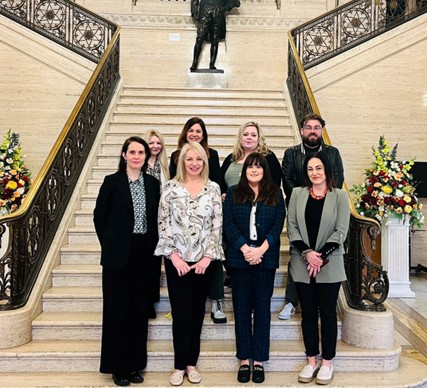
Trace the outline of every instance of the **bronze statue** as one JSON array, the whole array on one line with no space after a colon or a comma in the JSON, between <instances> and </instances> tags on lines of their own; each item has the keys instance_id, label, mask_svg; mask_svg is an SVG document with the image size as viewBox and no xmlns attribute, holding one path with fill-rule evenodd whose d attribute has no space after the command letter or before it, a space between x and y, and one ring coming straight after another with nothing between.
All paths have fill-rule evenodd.
<instances>
[{"instance_id":1,"label":"bronze statue","mask_svg":"<svg viewBox=\"0 0 427 388\"><path fill-rule=\"evenodd\" d=\"M198 61L204 41L211 42L210 59L209 69L216 69L215 64L218 51L218 42L225 39L226 29L225 12L230 11L232 8L240 6L240 0L191 0L191 14L197 22L197 35L194 49L193 62L189 70L193 71L197 69Z\"/></svg>"}]
</instances>

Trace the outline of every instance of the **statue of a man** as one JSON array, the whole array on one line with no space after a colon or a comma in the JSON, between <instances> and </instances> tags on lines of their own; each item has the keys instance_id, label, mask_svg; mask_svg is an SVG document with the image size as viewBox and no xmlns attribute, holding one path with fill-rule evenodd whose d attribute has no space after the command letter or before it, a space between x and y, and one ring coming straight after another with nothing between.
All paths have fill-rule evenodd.
<instances>
[{"instance_id":1,"label":"statue of a man","mask_svg":"<svg viewBox=\"0 0 427 388\"><path fill-rule=\"evenodd\" d=\"M196 42L194 47L193 62L190 68L191 71L197 69L198 61L204 41L211 41L210 60L209 69L216 69L215 64L218 51L218 42L225 39L226 29L225 12L230 11L232 8L240 6L240 0L191 0L191 14L197 22L197 33Z\"/></svg>"}]
</instances>

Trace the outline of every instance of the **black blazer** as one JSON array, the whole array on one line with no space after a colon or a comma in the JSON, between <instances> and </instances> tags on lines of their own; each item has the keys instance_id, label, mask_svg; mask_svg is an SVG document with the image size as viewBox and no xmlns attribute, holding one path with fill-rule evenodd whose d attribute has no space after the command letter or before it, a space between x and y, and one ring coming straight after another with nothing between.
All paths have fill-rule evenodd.
<instances>
[{"instance_id":1,"label":"black blazer","mask_svg":"<svg viewBox=\"0 0 427 388\"><path fill-rule=\"evenodd\" d=\"M131 194L127 174L124 172L117 172L114 174L106 176L98 194L94 211L94 222L97 235L101 245L101 265L113 269L125 269L129 255L134 225L134 212ZM144 183L146 198L147 222L147 240L149 245L144 255L148 254L152 256L158 240L157 216L160 197L160 183L156 178L144 173Z\"/></svg>"},{"instance_id":2,"label":"black blazer","mask_svg":"<svg viewBox=\"0 0 427 388\"><path fill-rule=\"evenodd\" d=\"M209 179L218 184L221 188L221 176L219 158L218 153L215 149L209 148L209 156L208 160L209 172ZM171 154L169 170L170 174L170 179L172 179L176 176L177 168L175 161L176 154L180 151L178 149Z\"/></svg>"}]
</instances>

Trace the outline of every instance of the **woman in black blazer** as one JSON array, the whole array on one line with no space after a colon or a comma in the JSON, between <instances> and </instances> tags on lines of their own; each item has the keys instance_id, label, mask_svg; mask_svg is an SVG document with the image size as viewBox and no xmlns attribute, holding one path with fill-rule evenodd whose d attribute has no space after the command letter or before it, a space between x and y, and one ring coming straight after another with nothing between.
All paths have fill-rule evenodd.
<instances>
[{"instance_id":1,"label":"woman in black blazer","mask_svg":"<svg viewBox=\"0 0 427 388\"><path fill-rule=\"evenodd\" d=\"M198 117L192 117L185 123L178 140L178 149L172 153L170 160L170 168L169 166L170 178L172 179L176 176L177 164L182 147L189 142L195 142L200 144L206 152L208 159L209 175L209 179L218 184L221 188L221 176L218 152L208 146L208 135L204 121ZM213 278L211 288L209 293L209 297L212 301L211 317L214 323L227 323L227 318L223 311L224 287L224 278L223 265L219 260L212 263L213 273Z\"/></svg>"},{"instance_id":2,"label":"woman in black blazer","mask_svg":"<svg viewBox=\"0 0 427 388\"><path fill-rule=\"evenodd\" d=\"M237 358L241 361L237 378L240 383L248 382L250 378L250 362L253 362L252 382L260 383L264 381L263 363L269 359L270 329L271 314L270 310L271 298L273 293L275 273L279 265L280 239L286 213L283 196L280 189L272 180L267 159L262 154L253 152L246 157L239 182L228 190L224 203L224 230L227 241L227 266L231 279L236 338Z\"/></svg>"},{"instance_id":3,"label":"woman in black blazer","mask_svg":"<svg viewBox=\"0 0 427 388\"><path fill-rule=\"evenodd\" d=\"M157 224L157 216L160 197L160 184L157 179L145 173L146 161L150 156L150 151L146 142L139 137L134 136L127 139L122 146L118 171L112 175L106 176L99 192L94 211L94 224L101 248L103 308L101 358L100 373L112 373L115 385L123 386L144 381L140 371L146 367L147 361L148 310L150 305L151 271L153 253L158 239Z\"/></svg>"}]
</instances>

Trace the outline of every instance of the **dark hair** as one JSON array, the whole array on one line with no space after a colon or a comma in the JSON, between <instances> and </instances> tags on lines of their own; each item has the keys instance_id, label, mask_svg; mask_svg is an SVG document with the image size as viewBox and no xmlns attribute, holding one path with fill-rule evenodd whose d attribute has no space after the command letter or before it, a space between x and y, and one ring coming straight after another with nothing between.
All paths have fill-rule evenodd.
<instances>
[{"instance_id":1,"label":"dark hair","mask_svg":"<svg viewBox=\"0 0 427 388\"><path fill-rule=\"evenodd\" d=\"M324 119L319 115L314 113L308 113L310 114L306 114L301 120L300 124L300 128L303 128L306 122L310 120L315 120L319 121L323 129L326 123Z\"/></svg>"},{"instance_id":2,"label":"dark hair","mask_svg":"<svg viewBox=\"0 0 427 388\"><path fill-rule=\"evenodd\" d=\"M126 162L123 156L123 152L124 153L126 154L129 146L132 142L136 142L144 146L145 152L146 158L145 156L145 161L141 169L141 171L145 172L146 170L147 163L151 155L151 153L148 145L145 140L144 140L140 137L136 136L132 136L128 138L127 138L124 143L122 147L120 155L120 159L118 167L118 171L125 172L126 170Z\"/></svg>"},{"instance_id":3,"label":"dark hair","mask_svg":"<svg viewBox=\"0 0 427 388\"><path fill-rule=\"evenodd\" d=\"M180 151L185 144L188 143L187 138L187 132L193 125L198 124L200 125L203 133L203 138L200 144L205 151L208 158L209 158L208 135L204 121L198 117L192 117L186 122L179 136L178 141L178 152L176 152L174 159L175 164L177 164L179 157Z\"/></svg>"},{"instance_id":4,"label":"dark hair","mask_svg":"<svg viewBox=\"0 0 427 388\"><path fill-rule=\"evenodd\" d=\"M332 191L332 189L337 187L336 184L335 179L330 162L325 152L319 151L321 152L310 153L306 155L303 166L303 170L305 182L306 187L311 187L312 183L309 178L307 169L309 160L315 158L319 159L323 163L325 174L327 187L328 191Z\"/></svg>"},{"instance_id":5,"label":"dark hair","mask_svg":"<svg viewBox=\"0 0 427 388\"><path fill-rule=\"evenodd\" d=\"M248 167L254 165L258 165L263 168L264 175L259 184L259 192L256 201L258 202L262 202L269 206L276 206L279 202L279 197L278 193L279 189L272 179L269 166L265 156L257 152L253 152L247 156L243 165L242 171L239 182L234 190L233 197L234 201L238 204L251 203L255 201L255 196L253 191L249 184L246 173Z\"/></svg>"}]
</instances>

